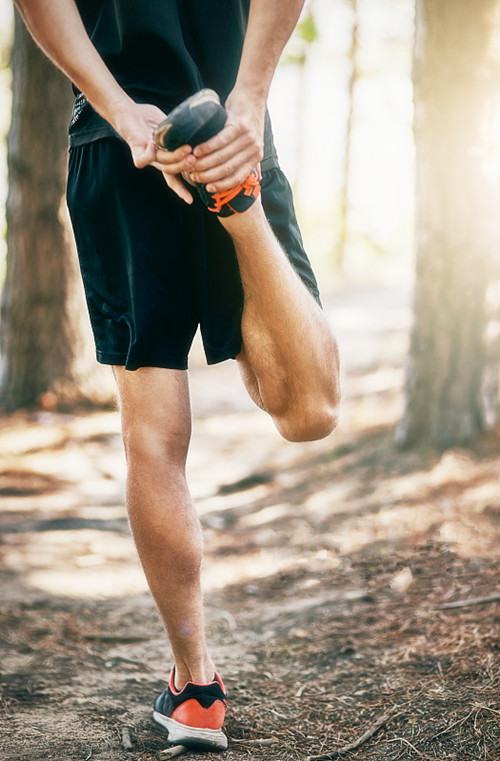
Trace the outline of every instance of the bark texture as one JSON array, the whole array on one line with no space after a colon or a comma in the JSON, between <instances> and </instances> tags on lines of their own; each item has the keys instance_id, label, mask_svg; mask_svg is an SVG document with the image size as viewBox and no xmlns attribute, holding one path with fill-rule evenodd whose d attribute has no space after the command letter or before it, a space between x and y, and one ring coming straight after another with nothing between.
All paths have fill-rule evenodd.
<instances>
[{"instance_id":1,"label":"bark texture","mask_svg":"<svg viewBox=\"0 0 500 761\"><path fill-rule=\"evenodd\" d=\"M64 218L66 212L63 199L66 178L67 126L72 98L70 84L36 47L16 12L12 60L13 78L13 104L12 121L8 139L9 190L7 204L7 268L2 300L2 317L0 337L2 356L2 376L0 404L8 409L30 406L47 392L55 391L56 395L74 393L77 385L74 369L75 356L82 349L81 312L72 299L75 291L76 265Z\"/></svg>"},{"instance_id":2,"label":"bark texture","mask_svg":"<svg viewBox=\"0 0 500 761\"><path fill-rule=\"evenodd\" d=\"M495 133L495 113L500 77L500 0L417 0L414 63L416 167L416 237L417 269L414 324L407 371L406 409L396 437L401 445L429 443L444 447L466 442L498 420L498 364L487 343L487 329L490 324L487 295L492 283L498 279L499 215L492 201L499 198L498 169L493 167L495 141L498 149L498 137Z\"/></svg>"}]
</instances>

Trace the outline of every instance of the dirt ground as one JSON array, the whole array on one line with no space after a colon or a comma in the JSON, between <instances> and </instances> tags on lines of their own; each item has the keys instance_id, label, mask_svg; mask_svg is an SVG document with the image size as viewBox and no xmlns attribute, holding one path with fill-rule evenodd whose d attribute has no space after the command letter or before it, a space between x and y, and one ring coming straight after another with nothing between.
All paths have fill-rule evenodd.
<instances>
[{"instance_id":1,"label":"dirt ground","mask_svg":"<svg viewBox=\"0 0 500 761\"><path fill-rule=\"evenodd\" d=\"M269 421L247 401L232 362L207 370L195 351L191 373L195 424L188 472L205 534L204 582L208 636L214 659L227 685L230 700L227 761L293 761L333 753L360 739L361 745L340 757L373 761L411 759L500 760L500 668L498 551L500 544L500 431L477 443L470 450L399 452L393 443L394 427L401 413L403 366L409 321L407 294L381 289L337 295L332 301L331 313L338 330L345 367L343 416L338 432L325 441L300 446L281 441ZM116 411L98 411L68 415L41 411L1 418L0 457L0 632L0 761L151 761L166 758L166 734L151 721L151 704L171 668L170 653L135 554L124 510L124 463ZM183 758L216 758L216 754L190 754Z\"/></svg>"}]
</instances>

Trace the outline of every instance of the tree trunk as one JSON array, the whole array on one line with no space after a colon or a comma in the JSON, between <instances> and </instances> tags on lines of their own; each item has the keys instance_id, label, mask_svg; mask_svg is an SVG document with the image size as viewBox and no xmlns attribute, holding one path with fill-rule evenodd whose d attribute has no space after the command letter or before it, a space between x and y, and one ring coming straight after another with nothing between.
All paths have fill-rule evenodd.
<instances>
[{"instance_id":1,"label":"tree trunk","mask_svg":"<svg viewBox=\"0 0 500 761\"><path fill-rule=\"evenodd\" d=\"M423 442L445 447L465 443L498 419L498 365L492 370L486 338L487 316L486 294L490 283L499 276L494 270L500 243L498 212L492 201L499 197L499 169L492 167L492 147L499 142L494 132L494 115L500 79L499 45L500 41L500 0L417 0L414 64L416 167L416 230L417 270L414 325L407 371L406 409L397 434L398 443L408 446Z\"/></svg>"},{"instance_id":2,"label":"tree trunk","mask_svg":"<svg viewBox=\"0 0 500 761\"><path fill-rule=\"evenodd\" d=\"M75 300L76 264L65 224L66 211L63 201L66 176L67 126L71 101L71 89L67 80L36 47L16 12L12 60L13 76L13 112L8 144L9 189L7 203L7 269L2 301L2 318L0 337L2 355L2 378L0 402L4 408L13 409L33 405L43 394L60 398L78 397L78 383L73 363L83 344L80 305Z\"/></svg>"},{"instance_id":3,"label":"tree trunk","mask_svg":"<svg viewBox=\"0 0 500 761\"><path fill-rule=\"evenodd\" d=\"M348 86L348 111L346 123L345 152L344 160L343 181L340 196L340 224L339 237L335 253L335 264L338 269L342 270L345 258L349 226L349 218L351 169L353 148L354 103L355 91L360 75L358 63L359 33L359 16L357 0L351 0L353 15L349 60L351 68Z\"/></svg>"}]
</instances>

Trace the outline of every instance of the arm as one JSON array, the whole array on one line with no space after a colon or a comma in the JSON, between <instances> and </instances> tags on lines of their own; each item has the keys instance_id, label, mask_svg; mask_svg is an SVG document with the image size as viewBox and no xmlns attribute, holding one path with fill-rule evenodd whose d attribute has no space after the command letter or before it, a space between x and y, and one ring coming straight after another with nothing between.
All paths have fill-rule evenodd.
<instances>
[{"instance_id":1,"label":"arm","mask_svg":"<svg viewBox=\"0 0 500 761\"><path fill-rule=\"evenodd\" d=\"M194 154L198 159L191 172L197 182L210 183L208 192L217 192L231 188L243 181L254 167L261 161L263 154L263 139L265 111L270 85L281 54L298 21L305 0L251 0L248 24L236 83L225 104L228 118L225 128L216 136L194 150Z\"/></svg>"},{"instance_id":2,"label":"arm","mask_svg":"<svg viewBox=\"0 0 500 761\"><path fill-rule=\"evenodd\" d=\"M192 200L191 195L176 175L190 168L194 161L190 148L182 147L171 153L156 151L152 137L153 128L165 118L165 114L155 106L135 103L118 84L93 45L86 32L74 0L16 0L16 4L32 36L46 54L75 84L86 96L98 113L106 119L129 145L135 165L140 168L150 164L162 171L169 186L187 202Z\"/></svg>"}]
</instances>

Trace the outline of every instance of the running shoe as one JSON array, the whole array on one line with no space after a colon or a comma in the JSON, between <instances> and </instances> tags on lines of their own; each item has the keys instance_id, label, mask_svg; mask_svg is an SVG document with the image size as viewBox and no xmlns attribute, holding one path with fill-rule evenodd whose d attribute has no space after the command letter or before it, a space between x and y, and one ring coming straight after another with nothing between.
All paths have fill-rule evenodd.
<instances>
[{"instance_id":1,"label":"running shoe","mask_svg":"<svg viewBox=\"0 0 500 761\"><path fill-rule=\"evenodd\" d=\"M213 90L206 88L189 97L170 112L167 118L158 125L154 131L154 140L159 147L172 151L184 145L189 145L193 148L197 145L208 140L219 132L224 127L226 120L226 112L220 102L219 96Z\"/></svg>"},{"instance_id":2,"label":"running shoe","mask_svg":"<svg viewBox=\"0 0 500 761\"><path fill-rule=\"evenodd\" d=\"M226 217L236 213L241 213L247 210L251 206L258 196L260 192L260 182L258 176L257 171L253 170L243 183L229 190L212 194L208 193L204 185L197 184L198 191L201 199L209 211L211 211L222 217Z\"/></svg>"},{"instance_id":3,"label":"running shoe","mask_svg":"<svg viewBox=\"0 0 500 761\"><path fill-rule=\"evenodd\" d=\"M154 139L158 147L173 151L183 145L189 145L193 148L217 134L223 127L226 121L226 113L217 94L212 90L206 88L191 96L171 111L167 118L157 126L154 132ZM222 217L244 212L254 203L260 192L260 182L255 169L241 185L224 192L211 194L207 192L205 184L195 183L202 201L208 210Z\"/></svg>"},{"instance_id":4,"label":"running shoe","mask_svg":"<svg viewBox=\"0 0 500 761\"><path fill-rule=\"evenodd\" d=\"M179 692L175 687L174 679L175 671L171 672L168 688L155 699L153 717L155 721L168 730L168 742L193 748L211 750L223 750L227 748L227 738L222 729L225 716L227 701L224 685L219 675L215 673L213 681L207 684L200 684L189 681Z\"/></svg>"}]
</instances>

